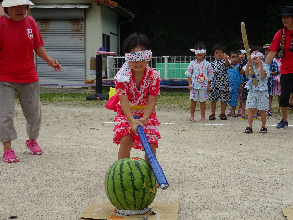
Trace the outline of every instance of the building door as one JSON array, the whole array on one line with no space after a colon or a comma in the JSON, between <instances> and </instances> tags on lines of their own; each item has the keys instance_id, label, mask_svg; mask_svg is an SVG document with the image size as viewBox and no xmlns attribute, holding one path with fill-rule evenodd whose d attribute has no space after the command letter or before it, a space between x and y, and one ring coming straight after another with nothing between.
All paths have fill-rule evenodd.
<instances>
[{"instance_id":1,"label":"building door","mask_svg":"<svg viewBox=\"0 0 293 220\"><path fill-rule=\"evenodd\" d=\"M37 20L38 26L45 45L44 46L47 51L51 57L57 60L61 65L63 69L61 72L56 72L45 62L40 58L36 55L36 63L38 75L40 79L40 84L74 84L85 83L86 76L85 43L85 20Z\"/></svg>"}]
</instances>

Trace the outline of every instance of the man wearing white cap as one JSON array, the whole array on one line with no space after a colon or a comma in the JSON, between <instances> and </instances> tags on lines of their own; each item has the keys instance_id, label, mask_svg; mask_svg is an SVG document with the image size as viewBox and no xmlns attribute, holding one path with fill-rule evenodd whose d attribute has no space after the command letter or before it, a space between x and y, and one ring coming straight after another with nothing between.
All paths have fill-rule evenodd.
<instances>
[{"instance_id":1,"label":"man wearing white cap","mask_svg":"<svg viewBox=\"0 0 293 220\"><path fill-rule=\"evenodd\" d=\"M18 162L19 160L12 149L11 142L17 138L13 120L15 104L15 93L17 93L22 110L27 122L26 129L29 140L26 141L25 145L30 151L32 155L38 155L42 154L42 150L38 145L37 140L41 124L40 84L34 61L34 52L56 71L63 70L57 61L50 57L43 46L44 44L35 20L27 15L29 10L29 6L34 4L30 1L26 0L5 0L1 3L4 8L5 15L0 18L0 107L0 140L3 144L4 148L3 158L5 162Z\"/></svg>"}]
</instances>

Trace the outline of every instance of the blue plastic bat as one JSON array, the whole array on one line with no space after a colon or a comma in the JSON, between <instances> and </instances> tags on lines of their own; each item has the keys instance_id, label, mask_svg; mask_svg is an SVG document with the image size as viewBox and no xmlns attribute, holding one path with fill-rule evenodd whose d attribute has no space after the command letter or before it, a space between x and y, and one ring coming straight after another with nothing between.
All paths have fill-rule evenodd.
<instances>
[{"instance_id":1,"label":"blue plastic bat","mask_svg":"<svg viewBox=\"0 0 293 220\"><path fill-rule=\"evenodd\" d=\"M142 126L137 126L137 132L142 143L143 147L148 159L154 174L156 178L161 189L166 189L170 186L169 185L163 171L156 158L150 146ZM137 119L140 117L136 116L133 118Z\"/></svg>"}]
</instances>

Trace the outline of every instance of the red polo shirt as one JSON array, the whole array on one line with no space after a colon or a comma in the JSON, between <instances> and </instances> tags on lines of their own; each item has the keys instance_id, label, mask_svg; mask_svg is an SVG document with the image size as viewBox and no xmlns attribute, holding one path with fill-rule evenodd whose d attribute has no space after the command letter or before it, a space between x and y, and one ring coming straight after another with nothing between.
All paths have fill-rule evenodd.
<instances>
[{"instance_id":1,"label":"red polo shirt","mask_svg":"<svg viewBox=\"0 0 293 220\"><path fill-rule=\"evenodd\" d=\"M36 68L34 61L34 53L33 49L37 48L44 45L43 41L40 34L39 30L35 21L31 16L27 16L22 20L18 22L13 21L6 16L2 16L0 20L0 81L8 82L21 83L25 83L38 82L39 80L37 75Z\"/></svg>"},{"instance_id":2,"label":"red polo shirt","mask_svg":"<svg viewBox=\"0 0 293 220\"><path fill-rule=\"evenodd\" d=\"M285 35L285 48L284 46L285 51L285 55L282 59L281 57L281 68L280 73L283 74L293 73L293 52L289 52L292 40L293 32L293 31L288 31L286 28ZM281 42L282 38L282 29L276 33L272 42L269 48L272 51L277 52Z\"/></svg>"}]
</instances>

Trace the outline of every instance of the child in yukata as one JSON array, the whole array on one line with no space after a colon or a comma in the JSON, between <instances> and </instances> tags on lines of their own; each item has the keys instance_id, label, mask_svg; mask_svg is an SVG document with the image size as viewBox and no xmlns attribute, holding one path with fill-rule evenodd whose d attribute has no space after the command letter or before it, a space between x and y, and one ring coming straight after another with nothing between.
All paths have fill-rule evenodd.
<instances>
[{"instance_id":1,"label":"child in yukata","mask_svg":"<svg viewBox=\"0 0 293 220\"><path fill-rule=\"evenodd\" d=\"M274 82L274 87L273 94L274 96L278 96L278 104L280 101L281 89L280 78L281 74L280 74L278 74L273 76ZM277 56L279 55L277 53L276 57L272 60L275 61L277 63L278 67L278 72L280 73L281 63L281 58ZM280 111L280 105L279 107L279 113ZM292 105L293 103L293 102L291 103L289 104ZM290 99L291 101L291 96ZM292 97L292 94L291 95Z\"/></svg>"},{"instance_id":2,"label":"child in yukata","mask_svg":"<svg viewBox=\"0 0 293 220\"><path fill-rule=\"evenodd\" d=\"M160 85L161 79L159 73L150 68L148 64L152 57L151 44L148 38L143 33L132 33L125 41L123 45L123 49L126 61L118 72L115 77L115 84L116 94L107 102L106 107L111 110L114 110L117 114L113 121L115 122L113 143L119 144L120 146L118 154L118 159L129 158L131 149L133 148L137 149L144 150L141 142L137 133L137 126L142 126L146 134L147 139L155 155L156 155L156 149L158 146L158 139L160 138L159 125L155 109L156 107L157 97L160 93ZM146 154L144 159L148 162ZM136 115L139 119L135 119Z\"/></svg>"},{"instance_id":3,"label":"child in yukata","mask_svg":"<svg viewBox=\"0 0 293 220\"><path fill-rule=\"evenodd\" d=\"M240 107L238 112L238 116L240 116L239 120L245 120L245 109L248 92L247 88L245 88L246 84L248 80L248 79L244 73L245 72L243 68L246 66L247 62L246 51L241 49L239 55L240 63L238 68L239 74L243 76L242 89L240 103Z\"/></svg>"},{"instance_id":4,"label":"child in yukata","mask_svg":"<svg viewBox=\"0 0 293 220\"><path fill-rule=\"evenodd\" d=\"M191 62L188 67L185 73L188 77L189 84L188 88L190 91L190 99L191 101L190 106L190 110L191 116L188 122L194 122L194 115L197 102L198 100L200 103L201 117L201 121L207 121L205 118L206 105L205 101L208 100L208 93L210 89L210 81L212 76L211 65L205 58L206 51L204 43L200 43L195 46L195 49L191 49L191 51L195 52L196 59Z\"/></svg>"},{"instance_id":5,"label":"child in yukata","mask_svg":"<svg viewBox=\"0 0 293 220\"><path fill-rule=\"evenodd\" d=\"M269 107L268 80L270 73L269 66L263 62L264 54L260 52L260 48L256 47L251 49L252 55L251 53L252 62L248 62L245 69L245 74L249 79L245 87L249 90L246 105L246 109L249 109L248 120L248 126L245 130L245 133L253 133L252 126L253 119L255 113L257 109L260 111L261 115L262 126L259 132L262 133L267 133L266 122L266 111ZM250 67L254 68L255 75L252 77ZM256 78L257 82L257 86L255 86L253 82L253 78Z\"/></svg>"},{"instance_id":6,"label":"child in yukata","mask_svg":"<svg viewBox=\"0 0 293 220\"><path fill-rule=\"evenodd\" d=\"M270 77L268 79L268 84L269 102L269 110L267 110L267 116L272 116L271 107L273 97L274 93L274 76L278 75L279 74L278 65L274 60L270 63L269 68L270 66ZM265 44L267 45L263 46L265 55L265 59L269 53L270 50L269 49L270 44ZM265 60L266 59L262 60L265 61Z\"/></svg>"},{"instance_id":7,"label":"child in yukata","mask_svg":"<svg viewBox=\"0 0 293 220\"><path fill-rule=\"evenodd\" d=\"M227 104L230 98L229 99L229 94L230 88L229 79L227 75L227 71L230 65L228 58L228 55L224 53L225 49L223 46L219 45L215 45L213 48L215 59L211 64L213 72L213 77L211 81L211 85L210 92L209 101L211 101L211 113L213 113L209 116L209 120L214 120L216 119L215 114L216 107L216 103L220 100L221 104L221 110L220 119L223 120L227 120L227 117L225 113Z\"/></svg>"},{"instance_id":8,"label":"child in yukata","mask_svg":"<svg viewBox=\"0 0 293 220\"><path fill-rule=\"evenodd\" d=\"M230 99L228 102L230 108L231 106L232 112L231 116L232 115L234 117L238 117L238 113L235 113L236 110L236 106L238 106L238 95L242 90L242 88L243 76L239 74L238 68L239 66L239 52L233 51L231 52L230 53L230 58L231 64L228 70L227 69L227 74L229 78L230 88Z\"/></svg>"}]
</instances>

